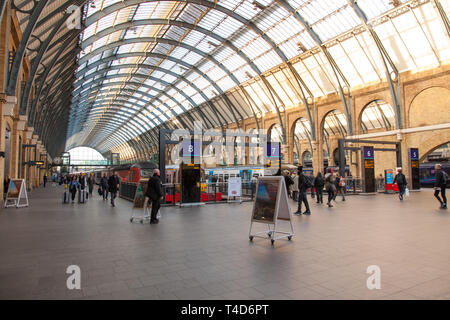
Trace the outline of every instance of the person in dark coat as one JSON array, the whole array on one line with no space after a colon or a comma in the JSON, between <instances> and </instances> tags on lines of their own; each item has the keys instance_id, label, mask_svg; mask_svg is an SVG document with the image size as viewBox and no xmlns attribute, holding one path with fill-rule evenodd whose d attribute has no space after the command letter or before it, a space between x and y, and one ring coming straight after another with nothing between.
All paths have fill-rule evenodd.
<instances>
[{"instance_id":1,"label":"person in dark coat","mask_svg":"<svg viewBox=\"0 0 450 320\"><path fill-rule=\"evenodd\" d=\"M70 180L68 187L71 194L72 203L74 203L76 194L78 189L80 186L79 182L78 181L76 176L73 176Z\"/></svg>"},{"instance_id":2,"label":"person in dark coat","mask_svg":"<svg viewBox=\"0 0 450 320\"><path fill-rule=\"evenodd\" d=\"M446 192L446 188L448 177L447 173L442 170L442 166L440 164L436 164L435 167L436 172L435 175L435 183L434 187L435 191L434 196L437 198L441 205L440 209L447 209L447 200L445 190ZM443 199L440 198L439 193L441 194L442 198Z\"/></svg>"},{"instance_id":3,"label":"person in dark coat","mask_svg":"<svg viewBox=\"0 0 450 320\"><path fill-rule=\"evenodd\" d=\"M154 169L152 177L148 181L146 193L146 197L152 200L152 206L150 224L156 224L160 221L157 218L157 214L160 207L160 201L163 199L162 184L160 180L160 172L158 169Z\"/></svg>"},{"instance_id":4,"label":"person in dark coat","mask_svg":"<svg viewBox=\"0 0 450 320\"><path fill-rule=\"evenodd\" d=\"M104 174L100 181L100 185L102 192L103 200L107 200L108 198L108 178L106 173L104 173Z\"/></svg>"},{"instance_id":5,"label":"person in dark coat","mask_svg":"<svg viewBox=\"0 0 450 320\"><path fill-rule=\"evenodd\" d=\"M314 181L314 188L316 189L317 199L317 203L323 203L323 196L324 180L322 176L321 172L319 172L316 177Z\"/></svg>"},{"instance_id":6,"label":"person in dark coat","mask_svg":"<svg viewBox=\"0 0 450 320\"><path fill-rule=\"evenodd\" d=\"M403 198L403 194L404 195L407 184L407 181L405 176L402 172L402 171L401 167L398 171L398 172L394 179L394 185L397 181L397 183L399 191L399 198L402 202Z\"/></svg>"},{"instance_id":7,"label":"person in dark coat","mask_svg":"<svg viewBox=\"0 0 450 320\"><path fill-rule=\"evenodd\" d=\"M44 189L46 187L47 179L47 173L45 173L43 177L43 181Z\"/></svg>"},{"instance_id":8,"label":"person in dark coat","mask_svg":"<svg viewBox=\"0 0 450 320\"><path fill-rule=\"evenodd\" d=\"M301 210L302 203L304 203L306 208L306 210L303 214L305 215L309 215L311 214L310 209L307 198L307 190L310 186L309 185L310 183L308 179L303 173L303 167L299 165L298 170L298 193L299 191L298 198L298 209L296 213L295 211L295 215L300 215L302 214Z\"/></svg>"},{"instance_id":9,"label":"person in dark coat","mask_svg":"<svg viewBox=\"0 0 450 320\"><path fill-rule=\"evenodd\" d=\"M91 198L92 196L93 191L94 187L95 181L95 176L92 172L87 179L88 190L88 194Z\"/></svg>"},{"instance_id":10,"label":"person in dark coat","mask_svg":"<svg viewBox=\"0 0 450 320\"><path fill-rule=\"evenodd\" d=\"M114 201L117 195L117 193L119 189L120 180L117 174L117 172L113 172L115 173L109 177L108 182L108 189L111 195L111 204L114 208L115 207L115 203Z\"/></svg>"}]
</instances>

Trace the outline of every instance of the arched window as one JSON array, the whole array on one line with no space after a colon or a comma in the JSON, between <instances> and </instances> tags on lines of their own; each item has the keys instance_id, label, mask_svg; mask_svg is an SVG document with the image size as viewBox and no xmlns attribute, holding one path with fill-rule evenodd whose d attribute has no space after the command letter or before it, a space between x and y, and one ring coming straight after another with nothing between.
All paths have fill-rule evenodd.
<instances>
[{"instance_id":1,"label":"arched window","mask_svg":"<svg viewBox=\"0 0 450 320\"><path fill-rule=\"evenodd\" d=\"M393 109L391 105L387 103L382 100L375 100L368 104L363 110L361 117L361 122L360 124L362 133L366 133L372 130L383 129L387 131L392 130L395 126L395 114Z\"/></svg>"}]
</instances>

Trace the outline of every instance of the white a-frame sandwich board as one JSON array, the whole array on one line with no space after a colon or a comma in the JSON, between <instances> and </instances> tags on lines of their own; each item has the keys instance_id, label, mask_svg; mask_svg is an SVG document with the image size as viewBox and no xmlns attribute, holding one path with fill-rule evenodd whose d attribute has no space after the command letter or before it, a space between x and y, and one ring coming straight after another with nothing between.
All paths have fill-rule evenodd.
<instances>
[{"instance_id":1,"label":"white a-frame sandwich board","mask_svg":"<svg viewBox=\"0 0 450 320\"><path fill-rule=\"evenodd\" d=\"M15 206L17 208L22 207L26 207L29 205L28 200L25 183L24 179L11 179L8 190L6 198L4 208L10 207L14 207Z\"/></svg>"},{"instance_id":2,"label":"white a-frame sandwich board","mask_svg":"<svg viewBox=\"0 0 450 320\"><path fill-rule=\"evenodd\" d=\"M264 177L259 177L257 187L253 208L249 233L249 238L251 242L254 237L267 238L271 240L272 246L276 240L286 238L290 241L294 233L294 231L292 223L291 214L284 177L280 176L266 176ZM252 233L253 222L267 224L269 230L255 233ZM290 232L278 230L280 220L289 221L290 227ZM265 236L261 236L261 234L265 234Z\"/></svg>"}]
</instances>

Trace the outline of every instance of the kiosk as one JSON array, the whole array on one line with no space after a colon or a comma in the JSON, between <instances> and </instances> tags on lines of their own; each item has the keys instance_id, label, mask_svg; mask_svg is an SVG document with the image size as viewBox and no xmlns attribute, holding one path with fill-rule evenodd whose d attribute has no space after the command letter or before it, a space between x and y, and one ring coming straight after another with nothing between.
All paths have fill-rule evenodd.
<instances>
[{"instance_id":1,"label":"kiosk","mask_svg":"<svg viewBox=\"0 0 450 320\"><path fill-rule=\"evenodd\" d=\"M373 146L361 146L362 158L362 182L363 193L376 193L376 186L374 166L374 150Z\"/></svg>"},{"instance_id":2,"label":"kiosk","mask_svg":"<svg viewBox=\"0 0 450 320\"><path fill-rule=\"evenodd\" d=\"M198 164L186 164L182 163L180 166L181 170L181 201L180 205L183 206L204 205L201 201L201 184L200 186L201 166Z\"/></svg>"}]
</instances>

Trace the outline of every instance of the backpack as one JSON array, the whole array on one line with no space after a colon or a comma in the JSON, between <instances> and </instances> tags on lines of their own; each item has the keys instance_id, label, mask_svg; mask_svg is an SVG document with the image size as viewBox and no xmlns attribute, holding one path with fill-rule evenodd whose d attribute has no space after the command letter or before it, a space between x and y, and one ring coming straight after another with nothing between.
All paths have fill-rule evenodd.
<instances>
[{"instance_id":1,"label":"backpack","mask_svg":"<svg viewBox=\"0 0 450 320\"><path fill-rule=\"evenodd\" d=\"M314 187L313 182L312 184L311 178L314 178L312 177L311 177L303 175L303 178L304 184L306 188L306 189Z\"/></svg>"},{"instance_id":2,"label":"backpack","mask_svg":"<svg viewBox=\"0 0 450 320\"><path fill-rule=\"evenodd\" d=\"M448 182L449 178L448 174L444 171L442 171L443 173L443 183L445 186Z\"/></svg>"}]
</instances>

